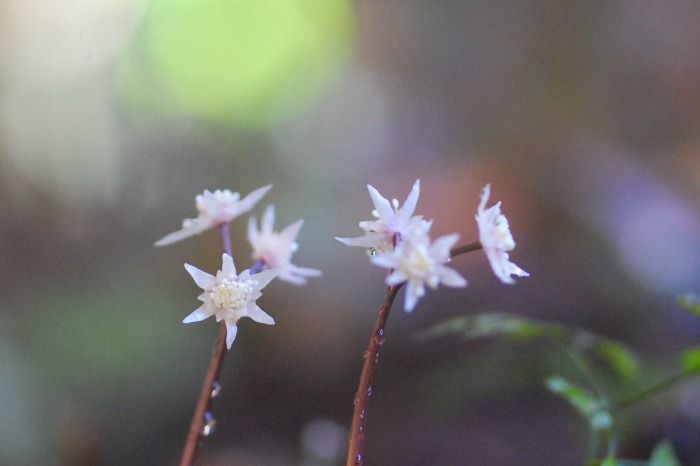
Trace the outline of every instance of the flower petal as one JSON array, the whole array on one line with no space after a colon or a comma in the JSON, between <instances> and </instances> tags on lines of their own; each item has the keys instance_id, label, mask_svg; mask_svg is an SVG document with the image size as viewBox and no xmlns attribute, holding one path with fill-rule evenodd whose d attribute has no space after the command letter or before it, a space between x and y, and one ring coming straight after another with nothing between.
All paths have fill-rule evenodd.
<instances>
[{"instance_id":1,"label":"flower petal","mask_svg":"<svg viewBox=\"0 0 700 466\"><path fill-rule=\"evenodd\" d=\"M236 337L237 333L238 330L235 322L232 322L226 319L225 323L227 331L227 337L226 339L227 349L230 349Z\"/></svg>"},{"instance_id":2,"label":"flower petal","mask_svg":"<svg viewBox=\"0 0 700 466\"><path fill-rule=\"evenodd\" d=\"M275 219L275 210L273 205L268 205L266 209L263 214L261 221L261 233L264 235L270 235L273 231L273 227Z\"/></svg>"},{"instance_id":3,"label":"flower petal","mask_svg":"<svg viewBox=\"0 0 700 466\"><path fill-rule=\"evenodd\" d=\"M380 233L369 233L364 236L351 238L347 238L335 237L335 239L349 246L358 246L368 248L375 248L381 246L384 242L384 235Z\"/></svg>"},{"instance_id":4,"label":"flower petal","mask_svg":"<svg viewBox=\"0 0 700 466\"><path fill-rule=\"evenodd\" d=\"M240 210L236 213L239 215L248 211L252 209L257 202L272 188L272 184L259 188L253 191L240 201Z\"/></svg>"},{"instance_id":5,"label":"flower petal","mask_svg":"<svg viewBox=\"0 0 700 466\"><path fill-rule=\"evenodd\" d=\"M201 288L205 290L209 290L215 286L216 282L215 277L187 263L183 265L192 277L197 285Z\"/></svg>"},{"instance_id":6,"label":"flower petal","mask_svg":"<svg viewBox=\"0 0 700 466\"><path fill-rule=\"evenodd\" d=\"M414 184L402 207L398 210L397 215L399 222L404 222L408 220L412 215L415 210L419 196L420 192L420 180L418 179Z\"/></svg>"},{"instance_id":7,"label":"flower petal","mask_svg":"<svg viewBox=\"0 0 700 466\"><path fill-rule=\"evenodd\" d=\"M257 322L270 325L274 325L275 323L274 319L266 313L259 307L252 302L248 310L247 316Z\"/></svg>"},{"instance_id":8,"label":"flower petal","mask_svg":"<svg viewBox=\"0 0 700 466\"><path fill-rule=\"evenodd\" d=\"M380 219L387 219L394 215L394 211L390 202L382 196L375 188L370 185L367 185L369 192L376 210L379 215Z\"/></svg>"},{"instance_id":9,"label":"flower petal","mask_svg":"<svg viewBox=\"0 0 700 466\"><path fill-rule=\"evenodd\" d=\"M222 257L222 267L221 271L224 278L231 279L236 277L236 269L234 264L233 259L229 254L223 252Z\"/></svg>"},{"instance_id":10,"label":"flower petal","mask_svg":"<svg viewBox=\"0 0 700 466\"><path fill-rule=\"evenodd\" d=\"M183 320L183 323L187 323L198 322L204 320L212 315L212 314L204 304L194 311Z\"/></svg>"},{"instance_id":11,"label":"flower petal","mask_svg":"<svg viewBox=\"0 0 700 466\"><path fill-rule=\"evenodd\" d=\"M440 278L440 282L445 285L452 287L462 287L467 286L467 280L462 277L457 271L448 267L442 266L439 271Z\"/></svg>"},{"instance_id":12,"label":"flower petal","mask_svg":"<svg viewBox=\"0 0 700 466\"><path fill-rule=\"evenodd\" d=\"M156 247L166 246L187 238L193 236L200 234L211 226L205 222L197 221L198 219L192 220L191 225L169 234L154 243Z\"/></svg>"}]
</instances>

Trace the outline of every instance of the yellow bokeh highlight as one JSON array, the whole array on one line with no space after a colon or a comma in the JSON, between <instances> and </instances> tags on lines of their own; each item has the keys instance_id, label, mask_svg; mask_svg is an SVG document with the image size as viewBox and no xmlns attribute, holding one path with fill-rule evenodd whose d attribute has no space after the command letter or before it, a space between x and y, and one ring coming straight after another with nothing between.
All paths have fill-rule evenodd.
<instances>
[{"instance_id":1,"label":"yellow bokeh highlight","mask_svg":"<svg viewBox=\"0 0 700 466\"><path fill-rule=\"evenodd\" d=\"M354 33L354 12L350 2L343 0L152 0L140 36L140 64L132 55L122 70L124 88L130 100L140 106L244 125L263 126L298 112L319 96L337 74L351 52Z\"/></svg>"}]
</instances>

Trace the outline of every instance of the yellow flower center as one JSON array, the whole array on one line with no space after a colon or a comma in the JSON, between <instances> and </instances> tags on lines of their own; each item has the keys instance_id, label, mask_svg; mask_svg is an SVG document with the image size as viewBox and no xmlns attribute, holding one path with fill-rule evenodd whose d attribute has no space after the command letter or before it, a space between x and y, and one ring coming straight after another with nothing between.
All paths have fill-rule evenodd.
<instances>
[{"instance_id":1,"label":"yellow flower center","mask_svg":"<svg viewBox=\"0 0 700 466\"><path fill-rule=\"evenodd\" d=\"M210 291L210 298L215 307L225 312L227 318L237 318L241 317L241 312L247 303L252 292L252 287L246 282L224 279Z\"/></svg>"}]
</instances>

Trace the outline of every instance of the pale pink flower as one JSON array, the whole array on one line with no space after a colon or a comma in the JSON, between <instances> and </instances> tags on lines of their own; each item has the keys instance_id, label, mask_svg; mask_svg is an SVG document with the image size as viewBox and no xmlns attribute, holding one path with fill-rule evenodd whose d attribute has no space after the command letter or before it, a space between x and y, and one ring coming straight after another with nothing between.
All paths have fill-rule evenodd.
<instances>
[{"instance_id":1,"label":"pale pink flower","mask_svg":"<svg viewBox=\"0 0 700 466\"><path fill-rule=\"evenodd\" d=\"M252 192L244 198L240 200L240 193L227 190L217 190L213 192L206 190L200 195L196 195L196 207L199 213L197 219L184 219L182 229L167 235L155 243L156 246L164 246L201 233L207 229L231 222L235 218L251 210L258 201L271 189L272 185L267 185Z\"/></svg>"},{"instance_id":2,"label":"pale pink flower","mask_svg":"<svg viewBox=\"0 0 700 466\"><path fill-rule=\"evenodd\" d=\"M495 275L505 284L512 284L516 283L510 275L529 276L529 274L510 261L507 251L515 249L515 243L509 228L508 220L500 211L500 201L490 208L484 209L490 195L490 184L487 184L480 194L480 203L475 217L478 225L480 241Z\"/></svg>"},{"instance_id":3,"label":"pale pink flower","mask_svg":"<svg viewBox=\"0 0 700 466\"><path fill-rule=\"evenodd\" d=\"M224 253L222 257L222 268L213 276L189 264L185 264L185 268L190 274L198 286L205 291L197 298L204 303L183 320L184 324L203 320L213 315L217 322L224 320L227 330L227 347L230 348L237 334L237 321L243 317L249 317L259 323L274 325L274 319L257 306L256 301L261 295L261 290L277 275L277 271L273 269L267 269L251 276L250 270L245 270L238 276L231 256Z\"/></svg>"},{"instance_id":4,"label":"pale pink flower","mask_svg":"<svg viewBox=\"0 0 700 466\"><path fill-rule=\"evenodd\" d=\"M335 238L348 246L358 246L368 248L373 252L379 253L393 249L395 242L399 242L401 238L415 224L421 222L422 216L412 216L417 203L420 191L420 181L416 180L403 206L399 208L399 201L395 198L391 203L386 199L371 185L367 186L375 208L372 214L377 220L360 221L359 226L366 232L365 236L350 238Z\"/></svg>"},{"instance_id":5,"label":"pale pink flower","mask_svg":"<svg viewBox=\"0 0 700 466\"><path fill-rule=\"evenodd\" d=\"M401 242L397 244L394 250L373 256L371 260L374 264L390 269L391 273L386 279L387 285L396 285L405 282L407 287L404 307L407 312L412 311L418 301L425 293L425 284L434 289L441 283L451 287L463 287L467 285L467 281L456 271L444 265L450 258L450 251L460 237L457 233L440 237L431 244L429 233L431 222L421 221L405 234Z\"/></svg>"},{"instance_id":6,"label":"pale pink flower","mask_svg":"<svg viewBox=\"0 0 700 466\"><path fill-rule=\"evenodd\" d=\"M277 270L279 279L295 284L300 285L307 283L306 277L315 277L321 275L321 271L311 268L299 267L291 263L292 254L298 250L298 245L295 240L303 224L303 220L299 220L287 226L280 233L273 231L275 216L274 206L268 205L261 219L260 231L258 230L257 223L254 217L249 218L248 231L248 239L253 249L252 256L253 260L261 260L269 267Z\"/></svg>"}]
</instances>

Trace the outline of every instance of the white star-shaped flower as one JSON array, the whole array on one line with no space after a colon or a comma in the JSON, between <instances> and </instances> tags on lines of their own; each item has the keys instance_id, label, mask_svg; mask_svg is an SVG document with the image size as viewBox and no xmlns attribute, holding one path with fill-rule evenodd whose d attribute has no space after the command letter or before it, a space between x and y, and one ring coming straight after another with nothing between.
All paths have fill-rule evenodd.
<instances>
[{"instance_id":1,"label":"white star-shaped flower","mask_svg":"<svg viewBox=\"0 0 700 466\"><path fill-rule=\"evenodd\" d=\"M397 285L406 281L407 285L404 309L408 312L412 311L418 301L425 293L425 284L434 289L441 283L451 287L463 287L467 285L467 281L456 271L443 265L450 260L450 251L459 238L457 233L440 237L431 244L429 233L431 222L421 221L408 231L393 250L371 257L371 261L375 264L393 270L385 281L389 285Z\"/></svg>"},{"instance_id":2,"label":"white star-shaped flower","mask_svg":"<svg viewBox=\"0 0 700 466\"><path fill-rule=\"evenodd\" d=\"M271 189L272 185L267 185L252 192L240 200L240 193L227 190L217 190L213 192L206 190L201 194L196 196L196 207L199 213L197 219L184 219L182 229L167 235L155 243L156 246L165 246L201 233L207 229L231 222L235 218L251 210L258 201Z\"/></svg>"},{"instance_id":3,"label":"white star-shaped flower","mask_svg":"<svg viewBox=\"0 0 700 466\"><path fill-rule=\"evenodd\" d=\"M420 180L416 180L403 206L399 208L399 201L394 199L391 203L386 199L371 185L367 186L375 208L372 213L376 220L362 221L358 225L367 232L365 236L350 238L335 238L348 246L359 246L367 248L379 253L393 249L395 241L400 241L401 237L415 224L421 222L422 216L412 216L417 203L420 191Z\"/></svg>"},{"instance_id":4,"label":"white star-shaped flower","mask_svg":"<svg viewBox=\"0 0 700 466\"><path fill-rule=\"evenodd\" d=\"M197 298L204 303L182 321L186 323L197 322L214 315L217 322L224 319L227 330L227 347L230 348L237 334L237 321L243 317L249 317L258 323L274 325L274 319L257 306L256 301L261 295L261 290L277 275L277 271L273 269L267 269L251 276L250 270L245 270L238 276L231 256L224 253L222 257L222 269L214 276L186 263L185 267L198 286L205 291Z\"/></svg>"},{"instance_id":5,"label":"white star-shaped flower","mask_svg":"<svg viewBox=\"0 0 700 466\"><path fill-rule=\"evenodd\" d=\"M529 274L510 261L507 251L515 249L515 243L509 228L508 220L500 211L500 201L493 206L487 209L485 207L490 195L490 184L487 184L480 194L480 203L475 217L478 225L480 241L495 274L504 284L512 284L516 283L510 275L529 276Z\"/></svg>"},{"instance_id":6,"label":"white star-shaped flower","mask_svg":"<svg viewBox=\"0 0 700 466\"><path fill-rule=\"evenodd\" d=\"M253 249L252 256L253 260L261 260L269 267L276 269L280 279L294 284L301 285L306 283L306 277L315 277L321 275L321 271L316 269L299 267L291 263L292 254L298 250L298 245L295 240L303 224L303 220L299 220L287 226L279 233L273 231L275 216L274 206L268 205L262 217L260 230L258 230L255 218L250 217L248 227L248 239Z\"/></svg>"}]
</instances>

